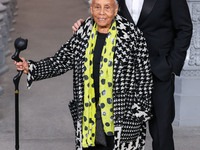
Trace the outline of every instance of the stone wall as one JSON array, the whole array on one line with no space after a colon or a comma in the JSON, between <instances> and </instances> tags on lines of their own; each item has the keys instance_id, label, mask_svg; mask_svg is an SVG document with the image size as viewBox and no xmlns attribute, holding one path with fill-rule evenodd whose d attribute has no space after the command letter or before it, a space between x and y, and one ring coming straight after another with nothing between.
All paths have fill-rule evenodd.
<instances>
[{"instance_id":1,"label":"stone wall","mask_svg":"<svg viewBox=\"0 0 200 150\"><path fill-rule=\"evenodd\" d=\"M183 69L181 73L181 76L176 78L175 98L176 110L176 115L174 123L177 125L182 126L200 126L200 73L200 0L188 0L188 4L193 24L193 34L190 47L189 47L187 55Z\"/></svg>"},{"instance_id":2,"label":"stone wall","mask_svg":"<svg viewBox=\"0 0 200 150\"><path fill-rule=\"evenodd\" d=\"M5 60L6 56L10 55L10 50L8 48L8 42L10 42L11 41L10 34L11 31L15 31L14 30L12 26L14 22L15 22L14 17L17 13L16 14L17 4L17 0L0 0L0 76L4 74L8 69L7 65ZM3 90L0 84L0 94L4 93L3 92Z\"/></svg>"}]
</instances>

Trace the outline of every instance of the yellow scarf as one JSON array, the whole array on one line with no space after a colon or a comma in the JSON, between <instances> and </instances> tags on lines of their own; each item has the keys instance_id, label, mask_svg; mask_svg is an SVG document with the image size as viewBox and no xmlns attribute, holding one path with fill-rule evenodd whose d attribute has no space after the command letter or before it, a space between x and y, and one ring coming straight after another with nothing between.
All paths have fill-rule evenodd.
<instances>
[{"instance_id":1,"label":"yellow scarf","mask_svg":"<svg viewBox=\"0 0 200 150\"><path fill-rule=\"evenodd\" d=\"M115 20L112 24L110 29L109 29L107 37L105 41L105 44L102 51L102 58L103 58L100 63L99 90L100 96L99 100L99 104L101 109L101 113L104 131L108 136L114 135L114 131L113 108L113 60L115 47L116 43L117 33L116 23ZM83 135L82 142L82 147L86 148L91 146L95 146L96 121L96 116L95 118L96 113L95 94L94 85L94 81L92 76L93 72L93 57L94 49L96 44L97 36L97 24L95 23L94 25L90 36L88 48L86 50L85 57L85 61L84 65L85 69L84 76L84 109L83 114L82 135Z\"/></svg>"}]
</instances>

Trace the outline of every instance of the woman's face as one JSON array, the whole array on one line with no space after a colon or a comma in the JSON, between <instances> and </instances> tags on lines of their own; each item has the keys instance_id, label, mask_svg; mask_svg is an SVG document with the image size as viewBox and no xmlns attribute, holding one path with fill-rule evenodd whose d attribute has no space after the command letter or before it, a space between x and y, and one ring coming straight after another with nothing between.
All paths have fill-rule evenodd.
<instances>
[{"instance_id":1,"label":"woman's face","mask_svg":"<svg viewBox=\"0 0 200 150\"><path fill-rule=\"evenodd\" d=\"M91 13L94 19L97 24L98 28L99 33L100 32L102 31L104 33L108 32L109 29L111 25L113 18L117 15L118 9L118 4L115 3L115 0L93 0L91 6L90 4Z\"/></svg>"}]
</instances>

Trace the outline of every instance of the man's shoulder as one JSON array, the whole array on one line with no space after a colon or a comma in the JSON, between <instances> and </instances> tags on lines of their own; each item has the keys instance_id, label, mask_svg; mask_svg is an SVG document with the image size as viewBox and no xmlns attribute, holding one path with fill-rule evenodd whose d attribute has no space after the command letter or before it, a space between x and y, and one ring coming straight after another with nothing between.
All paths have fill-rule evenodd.
<instances>
[{"instance_id":1,"label":"man's shoulder","mask_svg":"<svg viewBox=\"0 0 200 150\"><path fill-rule=\"evenodd\" d=\"M133 36L137 36L142 34L141 30L137 27L134 23L130 22L125 18L123 16L117 15L116 18L117 24L119 29L122 30L123 30L129 34Z\"/></svg>"},{"instance_id":2,"label":"man's shoulder","mask_svg":"<svg viewBox=\"0 0 200 150\"><path fill-rule=\"evenodd\" d=\"M127 24L130 25L128 24L135 26L134 23L129 22L127 19L119 14L116 16L116 21L120 22L119 23Z\"/></svg>"},{"instance_id":3,"label":"man's shoulder","mask_svg":"<svg viewBox=\"0 0 200 150\"><path fill-rule=\"evenodd\" d=\"M88 32L90 29L91 31L92 23L93 25L92 20L93 19L89 18L84 21L76 32L75 34L80 35L81 35Z\"/></svg>"}]
</instances>

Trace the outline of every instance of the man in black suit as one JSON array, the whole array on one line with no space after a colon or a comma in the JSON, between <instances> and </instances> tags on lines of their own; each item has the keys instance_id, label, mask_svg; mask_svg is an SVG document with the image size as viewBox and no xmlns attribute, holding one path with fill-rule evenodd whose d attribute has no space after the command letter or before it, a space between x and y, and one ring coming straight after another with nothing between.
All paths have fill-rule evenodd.
<instances>
[{"instance_id":1,"label":"man in black suit","mask_svg":"<svg viewBox=\"0 0 200 150\"><path fill-rule=\"evenodd\" d=\"M186 55L186 52L189 46L192 34L192 24L186 0L144 0L142 4L142 8L137 2L136 6L142 10L138 16L134 16L138 9L134 8L134 4L131 5L131 1L133 4L135 0L123 0L119 0L120 11L119 13L130 21L135 23L140 29L143 32L147 42L147 46L149 50L150 56L151 66L154 78L154 90L152 96L153 108L153 112L154 117L149 121L149 128L153 141L152 145L154 150L174 150L173 134L172 123L174 119L175 114L174 105L174 74L179 76L183 66Z\"/></svg>"},{"instance_id":2,"label":"man in black suit","mask_svg":"<svg viewBox=\"0 0 200 150\"><path fill-rule=\"evenodd\" d=\"M154 82L154 90L152 96L153 107L152 111L153 117L149 122L149 128L153 141L152 146L154 150L174 150L173 131L172 127L172 123L174 119L175 114L174 101L174 76L177 75L179 76L183 66L186 55L186 52L189 46L192 34L192 24L188 7L186 0L118 0L120 8L119 14L125 17L131 22L136 24L144 34L147 42L147 46L150 54L150 59ZM83 20L79 20L74 24L73 29L75 31Z\"/></svg>"}]
</instances>

